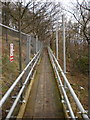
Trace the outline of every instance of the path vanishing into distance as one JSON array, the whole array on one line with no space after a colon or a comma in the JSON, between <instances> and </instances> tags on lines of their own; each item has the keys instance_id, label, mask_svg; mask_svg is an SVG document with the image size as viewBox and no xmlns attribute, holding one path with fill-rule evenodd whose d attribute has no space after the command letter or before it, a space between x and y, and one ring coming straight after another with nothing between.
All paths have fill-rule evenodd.
<instances>
[{"instance_id":1,"label":"path vanishing into distance","mask_svg":"<svg viewBox=\"0 0 90 120\"><path fill-rule=\"evenodd\" d=\"M44 50L44 52L41 58L41 61L39 65L38 64L38 69L36 73L35 79L33 80L35 80L30 94L29 97L26 107L23 118L64 118L64 113L62 103L60 102L61 100L61 98L58 90L56 80L55 82L55 77L53 73L52 67L48 56L47 50Z\"/></svg>"}]
</instances>

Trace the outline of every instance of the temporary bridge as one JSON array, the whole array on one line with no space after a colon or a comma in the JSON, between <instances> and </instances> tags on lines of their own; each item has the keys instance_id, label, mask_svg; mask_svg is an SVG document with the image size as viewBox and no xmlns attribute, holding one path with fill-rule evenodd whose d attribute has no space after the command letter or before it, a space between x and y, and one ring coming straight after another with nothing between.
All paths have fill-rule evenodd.
<instances>
[{"instance_id":1,"label":"temporary bridge","mask_svg":"<svg viewBox=\"0 0 90 120\"><path fill-rule=\"evenodd\" d=\"M19 75L15 81L4 95L0 101L0 109L2 112L2 107L6 104L9 98L11 97L15 87L20 85L20 81L22 85L19 90L17 95L12 98L14 98L14 102L12 104L10 108L7 112L7 114L5 118L2 117L2 119L11 119L11 118L20 119L45 119L66 119L70 118L74 120L75 120L78 118L75 113L72 106L68 96L69 91L73 99L73 101L76 105L78 109L78 111L79 117L88 120L90 120L87 112L83 107L77 96L74 91L67 78L58 61L50 47L51 46L44 46L39 49L39 51L37 48L37 51L33 58L29 61L27 65L24 69ZM0 26L15 32L18 33L18 31L4 25L0 24ZM27 49L27 56L29 59L29 49ZM27 41L27 48L29 47L29 43ZM21 34L25 35L27 34L23 33ZM30 35L27 35L27 39L29 36ZM24 81L21 80L24 79ZM7 106L9 105L8 103ZM17 109L18 107L18 111Z\"/></svg>"},{"instance_id":2,"label":"temporary bridge","mask_svg":"<svg viewBox=\"0 0 90 120\"><path fill-rule=\"evenodd\" d=\"M37 53L28 64L9 89L0 101L0 107L2 107L5 103L9 97L13 90L20 80L22 80L23 76L28 70L29 66L30 67L29 71L25 80L23 83L21 88L18 94L15 99L15 100L7 114L6 119L15 118L15 116L13 116L14 111L18 106L18 102L22 101L21 100L21 96L23 95L23 92L25 92L19 111L16 117L17 119L20 118L24 119L29 118L34 119L38 118L39 119L52 118L65 119L70 118L75 120L78 117L76 117L72 107L68 98L68 95L65 87L66 85L73 98L80 112L81 118L89 120L87 113L83 107L73 89L68 81L68 80L62 69L57 60L51 49L47 46L38 51ZM64 80L64 83L63 83L61 78L65 79Z\"/></svg>"}]
</instances>

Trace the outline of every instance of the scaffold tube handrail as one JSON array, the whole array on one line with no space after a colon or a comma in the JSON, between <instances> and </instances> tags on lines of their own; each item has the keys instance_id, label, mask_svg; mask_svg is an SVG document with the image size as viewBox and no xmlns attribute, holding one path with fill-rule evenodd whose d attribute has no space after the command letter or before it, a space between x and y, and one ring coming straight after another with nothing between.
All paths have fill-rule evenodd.
<instances>
[{"instance_id":1,"label":"scaffold tube handrail","mask_svg":"<svg viewBox=\"0 0 90 120\"><path fill-rule=\"evenodd\" d=\"M32 73L37 63L40 56L40 52L34 63L30 71L29 72L29 73L25 81L22 86L22 87L19 92L10 110L6 118L6 120L11 117L12 114L20 98L20 97L22 94L25 88L30 76L31 76Z\"/></svg>"},{"instance_id":2,"label":"scaffold tube handrail","mask_svg":"<svg viewBox=\"0 0 90 120\"><path fill-rule=\"evenodd\" d=\"M81 113L83 118L87 120L90 120L85 109L83 107L81 103L78 98L73 89L68 81L68 80L62 69L57 60L54 54L53 55L53 51L49 48L51 47L48 48L56 64L58 68L61 73L61 74L63 77L69 90L70 90L70 92L77 106Z\"/></svg>"},{"instance_id":3,"label":"scaffold tube handrail","mask_svg":"<svg viewBox=\"0 0 90 120\"><path fill-rule=\"evenodd\" d=\"M13 90L22 77L28 68L37 57L40 52L39 50L37 53L28 64L17 78L15 81L5 94L0 101L0 107L2 107L2 106L5 102L9 96L10 94Z\"/></svg>"},{"instance_id":4,"label":"scaffold tube handrail","mask_svg":"<svg viewBox=\"0 0 90 120\"><path fill-rule=\"evenodd\" d=\"M19 33L19 31L15 29L5 25L1 23L0 22L0 26L1 26L12 31ZM27 34L23 32L20 33L27 36L30 36L30 34Z\"/></svg>"},{"instance_id":5,"label":"scaffold tube handrail","mask_svg":"<svg viewBox=\"0 0 90 120\"><path fill-rule=\"evenodd\" d=\"M70 114L73 120L76 120L75 116L73 111L69 100L65 90L63 84L59 75L59 73L56 66L52 56L49 50L48 50L51 62L57 76L58 81L61 87L60 87L62 91L62 92L64 95L65 100L67 104L68 108L70 112Z\"/></svg>"}]
</instances>

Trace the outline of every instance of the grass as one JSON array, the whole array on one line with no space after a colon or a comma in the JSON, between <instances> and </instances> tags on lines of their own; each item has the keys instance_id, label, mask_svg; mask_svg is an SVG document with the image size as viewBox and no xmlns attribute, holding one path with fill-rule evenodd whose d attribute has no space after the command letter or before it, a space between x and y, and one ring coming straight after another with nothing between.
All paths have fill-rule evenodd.
<instances>
[{"instance_id":1,"label":"grass","mask_svg":"<svg viewBox=\"0 0 90 120\"><path fill-rule=\"evenodd\" d=\"M8 33L8 41L6 41L6 38L4 32L3 35L4 36L0 37L0 41L2 41L2 56L0 60L0 64L2 67L2 69L0 69L2 74L1 76L0 83L0 98L2 98L2 97L14 82L18 76L19 74L19 41L18 37L14 34L14 32L12 33ZM13 101L14 100L10 97L13 95L17 95L20 88L20 81L16 87L15 87L13 91L10 95L10 96L3 107L2 110L3 117L7 116L5 115L7 114L5 110L8 109L10 109L11 104ZM22 71L25 68L26 64L26 38L22 36ZM10 43L13 43L14 47L14 61L12 62L10 62ZM24 75L22 80L24 81L26 77L26 74ZM31 57L33 56L31 53ZM7 105L8 103L8 107Z\"/></svg>"},{"instance_id":2,"label":"grass","mask_svg":"<svg viewBox=\"0 0 90 120\"><path fill-rule=\"evenodd\" d=\"M76 62L78 61L73 62L72 58L68 57L69 52L66 56L67 57L66 61L66 65L67 73L66 75L71 85L74 90L74 91L82 104L85 110L88 110L88 76L89 75L85 74L79 70L78 71L78 68L76 66ZM73 107L75 114L80 117L81 116L77 113L78 111L78 110L74 101L69 91L67 89L67 93L68 93L71 104ZM61 43L59 43L60 47L59 45L59 60L58 60L63 70L63 53ZM82 69L82 67L85 68L86 68L86 64L88 67L87 63L87 59L85 57L82 62L82 64L80 61L79 68ZM84 57L84 53L82 51L82 53ZM53 49L54 51L55 53L55 49ZM63 80L61 76L62 82ZM82 87L83 89L80 88ZM73 55L75 55L74 53ZM73 65L74 63L74 67ZM76 68L77 68L76 70L75 68ZM81 65L81 68L80 67Z\"/></svg>"},{"instance_id":3,"label":"grass","mask_svg":"<svg viewBox=\"0 0 90 120\"><path fill-rule=\"evenodd\" d=\"M0 60L1 66L2 64L2 69L0 69L2 73L2 76L0 80L0 87L1 91L0 94L0 98L3 96L13 83L16 79L19 74L19 49L18 38L15 36L8 35L8 42L6 42L5 38L5 34L3 37L2 35L2 58ZM5 110L9 108L11 105L12 100L11 97L10 97L5 104L2 109L3 113L3 117L6 116L6 112ZM10 43L13 43L14 45L14 61L12 62L10 62L10 57L9 59L10 55ZM22 51L23 53L21 54L25 55L23 57L24 60L25 58L26 51L25 44L22 45L23 51ZM13 96L15 93L16 95L19 88L17 85L16 87L13 91ZM25 62L24 61L23 66L25 66ZM8 102L8 107L7 105Z\"/></svg>"}]
</instances>

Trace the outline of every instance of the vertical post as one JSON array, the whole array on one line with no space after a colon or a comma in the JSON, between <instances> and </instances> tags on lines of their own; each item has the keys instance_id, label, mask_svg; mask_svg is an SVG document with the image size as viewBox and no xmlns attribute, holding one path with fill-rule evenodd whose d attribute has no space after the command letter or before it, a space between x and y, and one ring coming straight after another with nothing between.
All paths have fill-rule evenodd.
<instances>
[{"instance_id":1,"label":"vertical post","mask_svg":"<svg viewBox=\"0 0 90 120\"><path fill-rule=\"evenodd\" d=\"M36 54L38 51L38 36L36 36Z\"/></svg>"},{"instance_id":2,"label":"vertical post","mask_svg":"<svg viewBox=\"0 0 90 120\"><path fill-rule=\"evenodd\" d=\"M90 118L90 39L88 42L88 53L89 57L88 55L89 68L88 83L88 115Z\"/></svg>"},{"instance_id":3,"label":"vertical post","mask_svg":"<svg viewBox=\"0 0 90 120\"><path fill-rule=\"evenodd\" d=\"M41 46L40 42L39 40L39 51Z\"/></svg>"},{"instance_id":4,"label":"vertical post","mask_svg":"<svg viewBox=\"0 0 90 120\"><path fill-rule=\"evenodd\" d=\"M2 27L0 27L0 37L1 35L0 42L0 76L2 79ZM0 23L2 23L2 3L0 1ZM2 117L2 108L0 108L0 117L2 120L3 115ZM0 89L1 93L2 91L2 87L3 87L1 83ZM2 97L2 95L0 95L0 100ZM1 78L0 81L1 82Z\"/></svg>"},{"instance_id":5,"label":"vertical post","mask_svg":"<svg viewBox=\"0 0 90 120\"><path fill-rule=\"evenodd\" d=\"M89 37L88 44L88 60L89 68L89 72L88 75L89 73L88 78L88 115L90 118L90 25L89 23L88 32ZM90 9L90 1L88 1L88 9ZM88 17L90 18L90 10L88 13ZM90 21L89 22L90 24Z\"/></svg>"},{"instance_id":6,"label":"vertical post","mask_svg":"<svg viewBox=\"0 0 90 120\"><path fill-rule=\"evenodd\" d=\"M33 50L33 54L36 54L36 39L33 34L32 40Z\"/></svg>"},{"instance_id":7,"label":"vertical post","mask_svg":"<svg viewBox=\"0 0 90 120\"><path fill-rule=\"evenodd\" d=\"M66 48L65 41L66 43L65 38L65 17L66 16L62 15L62 19L63 29L63 67L65 75L66 73ZM65 86L66 88L66 84L65 82Z\"/></svg>"},{"instance_id":8,"label":"vertical post","mask_svg":"<svg viewBox=\"0 0 90 120\"><path fill-rule=\"evenodd\" d=\"M27 36L27 46L26 50L27 48L26 55L27 53L26 60L26 66L29 62L30 58L30 52L31 52L30 48L31 36ZM29 39L29 37L30 37L30 38Z\"/></svg>"},{"instance_id":9,"label":"vertical post","mask_svg":"<svg viewBox=\"0 0 90 120\"><path fill-rule=\"evenodd\" d=\"M40 40L39 43L38 48L39 46L38 52L40 49Z\"/></svg>"},{"instance_id":10,"label":"vertical post","mask_svg":"<svg viewBox=\"0 0 90 120\"><path fill-rule=\"evenodd\" d=\"M34 36L34 54L36 54L36 38Z\"/></svg>"},{"instance_id":11,"label":"vertical post","mask_svg":"<svg viewBox=\"0 0 90 120\"><path fill-rule=\"evenodd\" d=\"M29 60L31 56L31 34L29 37Z\"/></svg>"},{"instance_id":12,"label":"vertical post","mask_svg":"<svg viewBox=\"0 0 90 120\"><path fill-rule=\"evenodd\" d=\"M35 22L34 17L34 7L35 3L34 0L32 1L33 3L33 34L34 32L34 20Z\"/></svg>"},{"instance_id":13,"label":"vertical post","mask_svg":"<svg viewBox=\"0 0 90 120\"><path fill-rule=\"evenodd\" d=\"M26 42L26 66L28 64L29 60L29 40L27 35L26 38L27 39Z\"/></svg>"},{"instance_id":14,"label":"vertical post","mask_svg":"<svg viewBox=\"0 0 90 120\"><path fill-rule=\"evenodd\" d=\"M21 74L22 70L22 62L21 49L21 4L23 4L19 2L19 69Z\"/></svg>"},{"instance_id":15,"label":"vertical post","mask_svg":"<svg viewBox=\"0 0 90 120\"><path fill-rule=\"evenodd\" d=\"M41 49L41 40L40 42L40 51Z\"/></svg>"},{"instance_id":16,"label":"vertical post","mask_svg":"<svg viewBox=\"0 0 90 120\"><path fill-rule=\"evenodd\" d=\"M21 43L22 45L21 40L21 12L22 2L17 3L19 4L19 18L18 22L19 28L19 71L21 74L22 70L22 54L21 51L22 53L21 45L22 47ZM20 100L22 103L23 97L23 95L22 94ZM20 87L22 87L22 78L20 82Z\"/></svg>"},{"instance_id":17,"label":"vertical post","mask_svg":"<svg viewBox=\"0 0 90 120\"><path fill-rule=\"evenodd\" d=\"M56 29L56 57L58 61L58 24L57 22Z\"/></svg>"},{"instance_id":18,"label":"vertical post","mask_svg":"<svg viewBox=\"0 0 90 120\"><path fill-rule=\"evenodd\" d=\"M7 14L7 11L5 11L5 25L8 26L7 16L8 18ZM6 43L8 43L8 32L7 34L8 30L6 27L5 29L6 35L5 33L6 39ZM7 8L7 2L5 2L5 8Z\"/></svg>"},{"instance_id":19,"label":"vertical post","mask_svg":"<svg viewBox=\"0 0 90 120\"><path fill-rule=\"evenodd\" d=\"M40 42L39 44L40 46L39 47L39 51L41 48L41 41L38 42Z\"/></svg>"},{"instance_id":20,"label":"vertical post","mask_svg":"<svg viewBox=\"0 0 90 120\"><path fill-rule=\"evenodd\" d=\"M41 48L41 40L40 43L40 48L39 51Z\"/></svg>"},{"instance_id":21,"label":"vertical post","mask_svg":"<svg viewBox=\"0 0 90 120\"><path fill-rule=\"evenodd\" d=\"M29 35L25 36L27 37L26 50L26 65L29 63L30 59L31 48L30 43L31 45L31 36L27 36ZM30 65L26 72L26 78L28 74L30 69Z\"/></svg>"}]
</instances>

